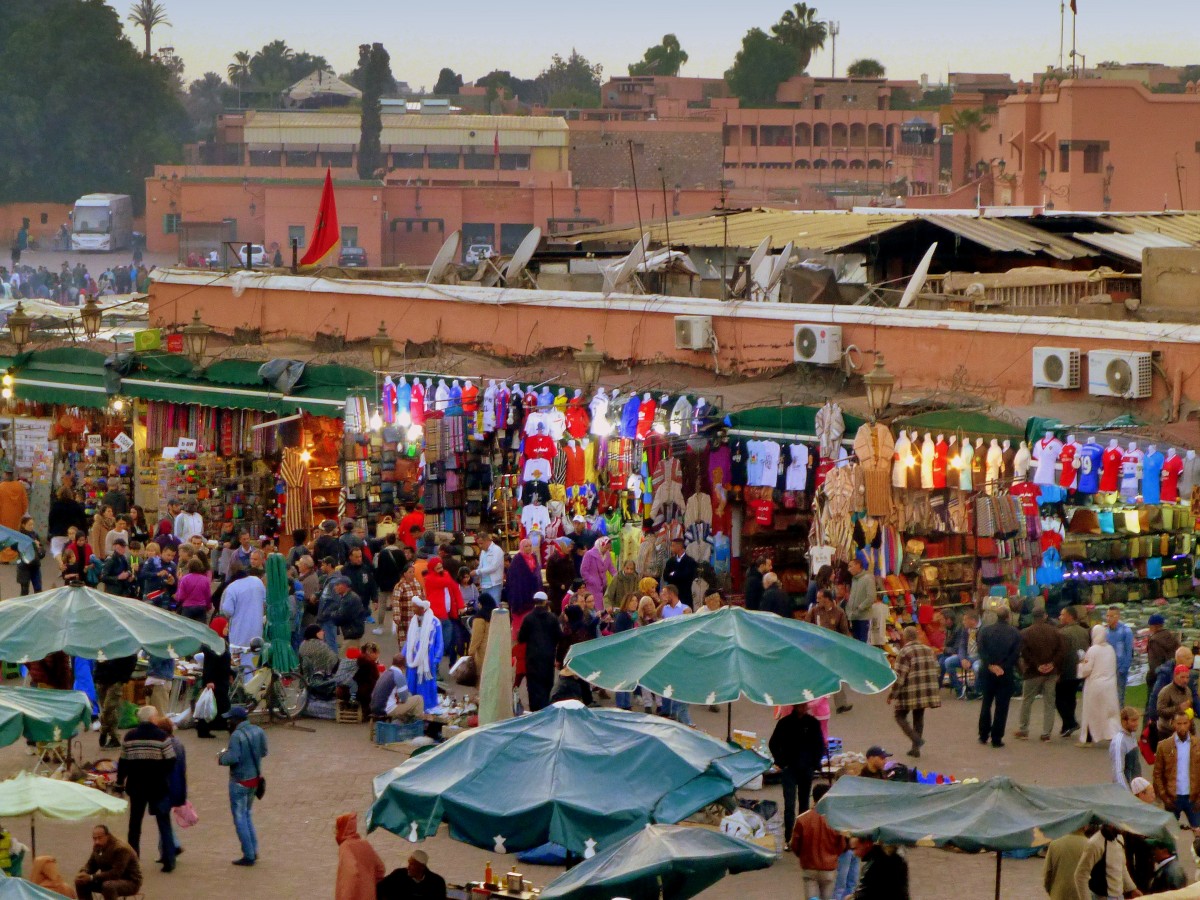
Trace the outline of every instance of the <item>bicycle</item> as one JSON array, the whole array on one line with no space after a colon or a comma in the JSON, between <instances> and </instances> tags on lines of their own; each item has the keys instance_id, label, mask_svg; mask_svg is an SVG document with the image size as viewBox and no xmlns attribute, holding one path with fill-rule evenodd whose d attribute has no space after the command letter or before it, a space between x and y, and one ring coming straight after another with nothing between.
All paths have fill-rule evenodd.
<instances>
[{"instance_id":1,"label":"bicycle","mask_svg":"<svg viewBox=\"0 0 1200 900\"><path fill-rule=\"evenodd\" d=\"M249 647L230 645L235 680L230 689L230 704L243 706L253 715L266 713L272 720L279 718L290 722L300 717L307 705L308 695L308 684L299 671L278 672L269 665L261 662L262 641L256 637ZM243 656L249 654L254 667L249 679L244 678Z\"/></svg>"}]
</instances>

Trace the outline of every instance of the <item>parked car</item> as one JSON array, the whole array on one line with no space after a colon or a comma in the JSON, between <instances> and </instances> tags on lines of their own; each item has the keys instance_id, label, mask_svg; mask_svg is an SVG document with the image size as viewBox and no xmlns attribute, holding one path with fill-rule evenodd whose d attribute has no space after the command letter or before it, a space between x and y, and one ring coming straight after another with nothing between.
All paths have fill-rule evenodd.
<instances>
[{"instance_id":1,"label":"parked car","mask_svg":"<svg viewBox=\"0 0 1200 900\"><path fill-rule=\"evenodd\" d=\"M368 262L367 255L364 249L360 247L342 247L339 257L338 265L344 267L368 267Z\"/></svg>"},{"instance_id":2,"label":"parked car","mask_svg":"<svg viewBox=\"0 0 1200 900\"><path fill-rule=\"evenodd\" d=\"M465 262L471 265L475 265L486 259L491 258L494 254L494 249L492 245L484 243L485 244L473 244L468 247L465 257Z\"/></svg>"},{"instance_id":3,"label":"parked car","mask_svg":"<svg viewBox=\"0 0 1200 900\"><path fill-rule=\"evenodd\" d=\"M259 244L250 244L250 265L257 266L264 266L268 264L268 259L267 252L264 246ZM246 245L242 245L239 249L238 254L243 266L247 264L246 253Z\"/></svg>"}]
</instances>

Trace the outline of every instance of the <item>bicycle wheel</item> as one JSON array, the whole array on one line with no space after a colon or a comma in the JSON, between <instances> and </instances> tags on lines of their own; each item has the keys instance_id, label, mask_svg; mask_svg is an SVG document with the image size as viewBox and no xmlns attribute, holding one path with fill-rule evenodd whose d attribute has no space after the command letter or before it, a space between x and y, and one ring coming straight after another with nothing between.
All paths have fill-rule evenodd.
<instances>
[{"instance_id":1,"label":"bicycle wheel","mask_svg":"<svg viewBox=\"0 0 1200 900\"><path fill-rule=\"evenodd\" d=\"M258 699L252 696L246 691L239 672L232 685L229 692L230 702L230 706L242 706L249 712L254 712L258 704Z\"/></svg>"},{"instance_id":2,"label":"bicycle wheel","mask_svg":"<svg viewBox=\"0 0 1200 900\"><path fill-rule=\"evenodd\" d=\"M272 705L278 714L288 719L298 718L303 712L307 704L308 695L306 682L301 674L297 672L277 673L271 688L272 698Z\"/></svg>"}]
</instances>

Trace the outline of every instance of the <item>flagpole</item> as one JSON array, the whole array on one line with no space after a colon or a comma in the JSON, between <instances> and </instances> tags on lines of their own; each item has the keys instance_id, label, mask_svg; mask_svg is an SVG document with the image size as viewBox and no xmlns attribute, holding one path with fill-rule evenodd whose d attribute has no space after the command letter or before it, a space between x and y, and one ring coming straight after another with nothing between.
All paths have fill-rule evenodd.
<instances>
[{"instance_id":1,"label":"flagpole","mask_svg":"<svg viewBox=\"0 0 1200 900\"><path fill-rule=\"evenodd\" d=\"M1065 22L1065 16L1066 0L1060 0L1060 50L1058 71L1061 73L1064 69Z\"/></svg>"},{"instance_id":2,"label":"flagpole","mask_svg":"<svg viewBox=\"0 0 1200 900\"><path fill-rule=\"evenodd\" d=\"M1078 59L1076 51L1076 38L1077 10L1073 1L1072 4L1072 49L1071 53L1072 63L1072 77L1078 77Z\"/></svg>"}]
</instances>

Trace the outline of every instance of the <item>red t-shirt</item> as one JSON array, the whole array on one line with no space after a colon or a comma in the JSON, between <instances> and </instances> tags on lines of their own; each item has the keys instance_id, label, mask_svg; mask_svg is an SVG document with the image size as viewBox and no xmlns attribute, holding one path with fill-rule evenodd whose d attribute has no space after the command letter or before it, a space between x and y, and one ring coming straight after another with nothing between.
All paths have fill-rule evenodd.
<instances>
[{"instance_id":1,"label":"red t-shirt","mask_svg":"<svg viewBox=\"0 0 1200 900\"><path fill-rule=\"evenodd\" d=\"M935 444L932 470L933 488L945 488L947 485L946 481L947 469L947 460L949 449L947 442L943 440Z\"/></svg>"},{"instance_id":2,"label":"red t-shirt","mask_svg":"<svg viewBox=\"0 0 1200 900\"><path fill-rule=\"evenodd\" d=\"M555 442L550 436L542 434L535 434L526 438L524 444L524 456L526 460L537 459L552 461L558 452Z\"/></svg>"},{"instance_id":3,"label":"red t-shirt","mask_svg":"<svg viewBox=\"0 0 1200 900\"><path fill-rule=\"evenodd\" d=\"M1105 450L1102 455L1100 484L1099 488L1101 492L1116 492L1119 487L1121 465L1123 458L1123 453L1119 448L1113 447Z\"/></svg>"},{"instance_id":4,"label":"red t-shirt","mask_svg":"<svg viewBox=\"0 0 1200 900\"><path fill-rule=\"evenodd\" d=\"M1010 487L1010 494L1019 499L1024 513L1029 516L1038 514L1038 501L1042 488L1034 482L1019 482Z\"/></svg>"},{"instance_id":5,"label":"red t-shirt","mask_svg":"<svg viewBox=\"0 0 1200 900\"><path fill-rule=\"evenodd\" d=\"M1078 447L1071 442L1063 446L1058 458L1062 466L1059 478L1060 487L1070 489L1076 487L1078 476L1078 470L1073 466Z\"/></svg>"},{"instance_id":6,"label":"red t-shirt","mask_svg":"<svg viewBox=\"0 0 1200 900\"><path fill-rule=\"evenodd\" d=\"M1165 502L1176 502L1179 498L1179 482L1183 469L1183 459L1177 453L1166 458L1163 464L1162 473L1161 500Z\"/></svg>"}]
</instances>

